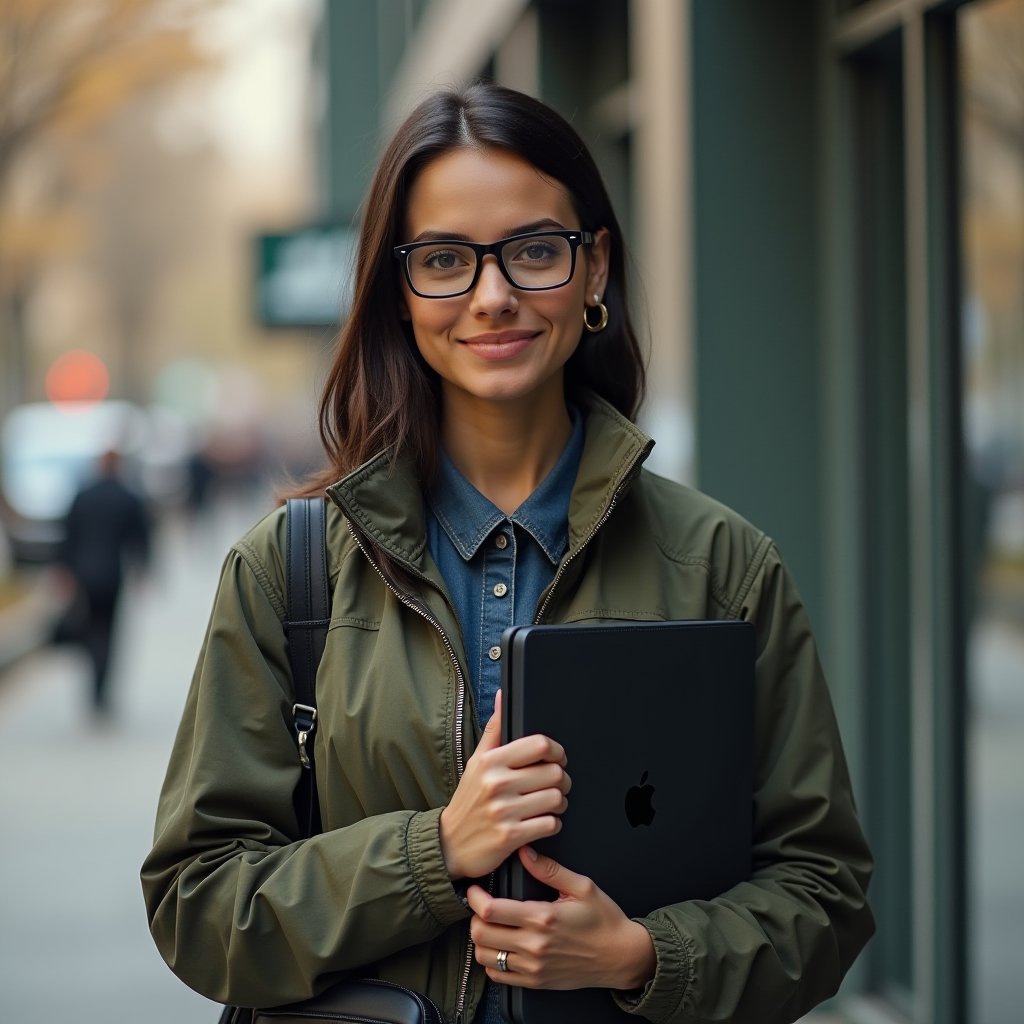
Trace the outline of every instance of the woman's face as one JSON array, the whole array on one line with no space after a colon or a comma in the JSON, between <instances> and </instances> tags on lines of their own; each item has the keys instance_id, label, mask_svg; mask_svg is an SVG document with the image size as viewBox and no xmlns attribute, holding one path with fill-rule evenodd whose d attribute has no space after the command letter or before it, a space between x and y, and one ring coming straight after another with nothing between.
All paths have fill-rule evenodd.
<instances>
[{"instance_id":1,"label":"woman's face","mask_svg":"<svg viewBox=\"0 0 1024 1024\"><path fill-rule=\"evenodd\" d=\"M581 339L585 301L592 304L594 294L603 298L607 277L609 238L606 229L595 233L594 244L579 247L574 275L564 286L544 291L517 290L503 275L493 254L485 257L477 283L470 293L450 298L425 298L412 293L403 273L404 317L411 321L416 343L425 360L447 384L477 397L492 400L509 400L526 396L558 374ZM507 151L466 147L443 154L425 166L413 183L408 199L403 240L456 239L487 243L531 231L582 228L566 190L527 162Z\"/></svg>"}]
</instances>

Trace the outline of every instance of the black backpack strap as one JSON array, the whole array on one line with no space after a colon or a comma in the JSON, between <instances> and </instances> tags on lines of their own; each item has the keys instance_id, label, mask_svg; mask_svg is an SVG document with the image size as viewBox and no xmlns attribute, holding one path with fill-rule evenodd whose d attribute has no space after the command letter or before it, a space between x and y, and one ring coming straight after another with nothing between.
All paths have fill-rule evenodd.
<instances>
[{"instance_id":1,"label":"black backpack strap","mask_svg":"<svg viewBox=\"0 0 1024 1024\"><path fill-rule=\"evenodd\" d=\"M286 534L287 620L285 625L295 701L292 711L302 769L293 797L297 820L304 839L322 832L313 757L313 739L317 718L316 695L316 674L324 651L330 617L330 596L326 554L326 503L324 498L287 499L286 508ZM225 1005L218 1024L251 1024L254 1010Z\"/></svg>"},{"instance_id":2,"label":"black backpack strap","mask_svg":"<svg viewBox=\"0 0 1024 1024\"><path fill-rule=\"evenodd\" d=\"M322 831L313 758L313 735L317 722L316 675L324 651L330 617L330 599L326 552L326 501L322 498L288 499L286 506L287 620L288 651L293 680L295 703L292 710L302 771L294 796L297 818L305 839Z\"/></svg>"}]
</instances>

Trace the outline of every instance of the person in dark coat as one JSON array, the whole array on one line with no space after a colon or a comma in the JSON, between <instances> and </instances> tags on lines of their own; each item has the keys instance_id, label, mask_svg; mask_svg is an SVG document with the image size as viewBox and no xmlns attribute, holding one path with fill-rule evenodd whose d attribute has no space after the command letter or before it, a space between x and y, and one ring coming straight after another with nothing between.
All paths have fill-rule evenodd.
<instances>
[{"instance_id":1,"label":"person in dark coat","mask_svg":"<svg viewBox=\"0 0 1024 1024\"><path fill-rule=\"evenodd\" d=\"M116 451L109 451L101 458L99 478L85 486L77 495L67 516L63 558L75 581L78 600L83 602L84 620L81 631L81 639L88 652L94 668L93 706L96 712L102 714L109 710L107 687L109 659L115 613L123 581L124 563L129 554L145 563L149 552L149 523L145 505L119 478L120 457Z\"/></svg>"}]
</instances>

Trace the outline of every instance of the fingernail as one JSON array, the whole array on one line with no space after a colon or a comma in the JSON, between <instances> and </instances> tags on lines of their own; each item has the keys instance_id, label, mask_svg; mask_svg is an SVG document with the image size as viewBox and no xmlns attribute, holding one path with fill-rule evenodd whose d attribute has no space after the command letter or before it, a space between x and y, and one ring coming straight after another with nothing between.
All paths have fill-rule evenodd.
<instances>
[{"instance_id":1,"label":"fingernail","mask_svg":"<svg viewBox=\"0 0 1024 1024\"><path fill-rule=\"evenodd\" d=\"M527 857L532 861L536 861L538 856L535 850L530 846L526 846L525 849Z\"/></svg>"}]
</instances>

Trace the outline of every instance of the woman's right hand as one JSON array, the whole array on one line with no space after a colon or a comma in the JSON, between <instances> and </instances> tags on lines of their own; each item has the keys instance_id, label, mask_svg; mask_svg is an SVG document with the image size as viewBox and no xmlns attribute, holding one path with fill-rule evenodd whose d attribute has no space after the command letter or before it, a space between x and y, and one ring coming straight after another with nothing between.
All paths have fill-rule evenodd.
<instances>
[{"instance_id":1,"label":"woman's right hand","mask_svg":"<svg viewBox=\"0 0 1024 1024\"><path fill-rule=\"evenodd\" d=\"M571 782L565 771L566 755L561 745L542 735L527 736L501 745L501 695L496 696L494 712L485 729L480 743L469 761L450 803L442 812L440 819L440 843L447 871L452 880L485 877L517 849L558 832L561 827L560 815L565 811Z\"/></svg>"}]
</instances>

